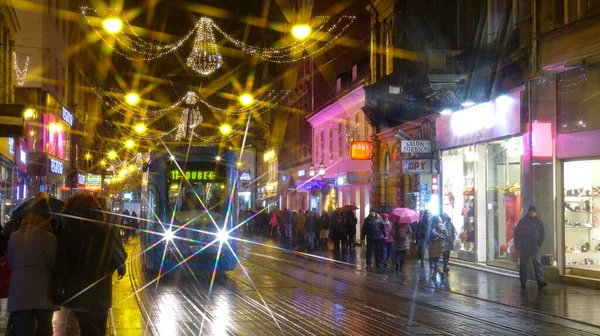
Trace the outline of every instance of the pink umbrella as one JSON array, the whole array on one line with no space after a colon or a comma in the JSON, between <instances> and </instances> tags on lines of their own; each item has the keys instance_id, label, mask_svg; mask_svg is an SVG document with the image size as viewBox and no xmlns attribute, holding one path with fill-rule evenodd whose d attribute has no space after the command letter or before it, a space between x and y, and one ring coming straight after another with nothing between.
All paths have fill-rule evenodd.
<instances>
[{"instance_id":1,"label":"pink umbrella","mask_svg":"<svg viewBox=\"0 0 600 336\"><path fill-rule=\"evenodd\" d=\"M411 223L415 222L419 220L419 215L415 210L408 208L397 208L392 211L393 215L398 218L398 222L401 223Z\"/></svg>"}]
</instances>

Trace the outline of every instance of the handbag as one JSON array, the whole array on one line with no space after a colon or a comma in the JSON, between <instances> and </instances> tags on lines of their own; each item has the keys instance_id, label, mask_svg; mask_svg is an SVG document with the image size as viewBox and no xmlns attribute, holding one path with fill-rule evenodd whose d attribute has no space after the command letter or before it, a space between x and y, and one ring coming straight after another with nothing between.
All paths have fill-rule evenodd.
<instances>
[{"instance_id":1,"label":"handbag","mask_svg":"<svg viewBox=\"0 0 600 336\"><path fill-rule=\"evenodd\" d=\"M0 256L0 299L7 298L9 293L10 279L11 274L10 269L8 262L8 258L7 254L5 254Z\"/></svg>"}]
</instances>

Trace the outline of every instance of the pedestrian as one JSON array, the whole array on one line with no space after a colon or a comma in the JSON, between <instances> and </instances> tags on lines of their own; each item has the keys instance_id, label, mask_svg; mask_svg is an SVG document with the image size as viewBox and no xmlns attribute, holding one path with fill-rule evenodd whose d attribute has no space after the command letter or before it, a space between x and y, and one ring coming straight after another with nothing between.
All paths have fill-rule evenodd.
<instances>
[{"instance_id":1,"label":"pedestrian","mask_svg":"<svg viewBox=\"0 0 600 336\"><path fill-rule=\"evenodd\" d=\"M346 213L345 231L347 236L348 247L351 249L355 248L356 242L356 232L357 218L354 212L352 211Z\"/></svg>"},{"instance_id":2,"label":"pedestrian","mask_svg":"<svg viewBox=\"0 0 600 336\"><path fill-rule=\"evenodd\" d=\"M533 263L536 279L538 284L538 289L542 289L548 285L544 278L543 268L541 264L541 259L539 249L543 244L545 236L545 230L542 222L537 217L537 211L535 205L529 205L528 212L519 222L514 233L514 239L515 247L519 253L520 258L519 271L521 286L525 290L528 279L530 262Z\"/></svg>"},{"instance_id":3,"label":"pedestrian","mask_svg":"<svg viewBox=\"0 0 600 336\"><path fill-rule=\"evenodd\" d=\"M382 241L386 236L385 226L382 219L375 211L371 210L369 215L365 219L361 231L361 245L363 244L366 238L366 265L367 269L371 269L371 262L373 251L375 252L376 267L379 268L383 267L382 262Z\"/></svg>"},{"instance_id":4,"label":"pedestrian","mask_svg":"<svg viewBox=\"0 0 600 336\"><path fill-rule=\"evenodd\" d=\"M306 231L306 224L307 216L304 211L305 210L300 210L297 216L296 221L296 235L298 239L299 242L303 242L305 237Z\"/></svg>"},{"instance_id":5,"label":"pedestrian","mask_svg":"<svg viewBox=\"0 0 600 336\"><path fill-rule=\"evenodd\" d=\"M428 211L426 210L422 212L419 222L417 223L417 227L415 236L418 249L418 256L420 263L420 267L424 269L424 264L425 252L427 245L426 241L427 239L427 235L430 230L429 224L429 220L430 216Z\"/></svg>"},{"instance_id":6,"label":"pedestrian","mask_svg":"<svg viewBox=\"0 0 600 336\"><path fill-rule=\"evenodd\" d=\"M124 209L124 210L122 214L122 228L121 232L124 239L128 239L129 238L130 230L130 217L129 219L130 214L128 210L129 209Z\"/></svg>"},{"instance_id":7,"label":"pedestrian","mask_svg":"<svg viewBox=\"0 0 600 336\"><path fill-rule=\"evenodd\" d=\"M327 211L323 211L320 222L319 244L319 248L322 250L326 250L329 237L330 229L330 217Z\"/></svg>"},{"instance_id":8,"label":"pedestrian","mask_svg":"<svg viewBox=\"0 0 600 336\"><path fill-rule=\"evenodd\" d=\"M272 239L275 239L277 236L277 231L280 221L277 211L278 210L274 210L271 214L270 225L270 235Z\"/></svg>"},{"instance_id":9,"label":"pedestrian","mask_svg":"<svg viewBox=\"0 0 600 336\"><path fill-rule=\"evenodd\" d=\"M52 322L54 303L53 273L55 269L57 249L57 238L51 233L52 229L49 221L51 214L48 194L42 193L34 199L19 227L10 237L8 244L8 261L11 271L11 275L7 309L16 335L34 335L49 336L53 334Z\"/></svg>"},{"instance_id":10,"label":"pedestrian","mask_svg":"<svg viewBox=\"0 0 600 336\"><path fill-rule=\"evenodd\" d=\"M319 231L319 220L317 212L314 207L308 214L306 220L307 250L312 251L315 247L315 238Z\"/></svg>"},{"instance_id":11,"label":"pedestrian","mask_svg":"<svg viewBox=\"0 0 600 336\"><path fill-rule=\"evenodd\" d=\"M454 242L456 238L457 234L453 224L450 217L445 212L440 216L442 220L446 229L447 235L445 242L445 248L443 254L443 272L447 275L450 270L448 266L449 262L450 254L454 247Z\"/></svg>"},{"instance_id":12,"label":"pedestrian","mask_svg":"<svg viewBox=\"0 0 600 336\"><path fill-rule=\"evenodd\" d=\"M443 253L445 246L445 242L447 235L446 229L439 216L432 216L430 220L431 220L431 229L427 237L427 245L429 252L429 256L430 262L433 266L433 270L431 276L434 281L438 273L442 277L440 278L444 279L444 273L439 266L439 260Z\"/></svg>"},{"instance_id":13,"label":"pedestrian","mask_svg":"<svg viewBox=\"0 0 600 336\"><path fill-rule=\"evenodd\" d=\"M394 220L392 227L391 234L394 240L394 245L396 260L396 271L402 272L404 267L406 251L410 249L410 241L409 235L412 234L411 224L405 223L400 223L399 220Z\"/></svg>"},{"instance_id":14,"label":"pedestrian","mask_svg":"<svg viewBox=\"0 0 600 336\"><path fill-rule=\"evenodd\" d=\"M137 213L134 211L133 210L131 214L132 218L131 219L132 235L135 235L138 231L139 233L139 226L140 224Z\"/></svg>"},{"instance_id":15,"label":"pedestrian","mask_svg":"<svg viewBox=\"0 0 600 336\"><path fill-rule=\"evenodd\" d=\"M296 232L297 222L298 212L296 211L292 211L291 214L291 219L290 224L291 222L290 229L290 235L289 233L290 238L293 238L295 236Z\"/></svg>"},{"instance_id":16,"label":"pedestrian","mask_svg":"<svg viewBox=\"0 0 600 336\"><path fill-rule=\"evenodd\" d=\"M334 245L334 252L339 253L341 247L341 251L345 251L347 245L344 243L345 235L345 230L344 230L342 214L338 211L332 211L330 218L330 229L332 238Z\"/></svg>"},{"instance_id":17,"label":"pedestrian","mask_svg":"<svg viewBox=\"0 0 600 336\"><path fill-rule=\"evenodd\" d=\"M82 336L93 335L105 335L107 322L108 312L112 305L112 276L114 272L118 272L118 281L123 278L126 270L125 265L127 255L125 251L117 229L105 222L104 210L97 199L89 194L79 194L70 198L65 205L63 211L65 215L65 230L64 241L59 242L60 249L65 249L61 253L65 258L67 278L65 289L65 296L66 300L63 305L72 310L79 324Z\"/></svg>"},{"instance_id":18,"label":"pedestrian","mask_svg":"<svg viewBox=\"0 0 600 336\"><path fill-rule=\"evenodd\" d=\"M394 251L394 240L391 234L392 227L392 223L389 218L389 214L384 212L383 217L384 224L386 232L386 237L383 242L382 248L383 264L385 267L389 266L388 260L391 260L394 264L396 263Z\"/></svg>"}]
</instances>

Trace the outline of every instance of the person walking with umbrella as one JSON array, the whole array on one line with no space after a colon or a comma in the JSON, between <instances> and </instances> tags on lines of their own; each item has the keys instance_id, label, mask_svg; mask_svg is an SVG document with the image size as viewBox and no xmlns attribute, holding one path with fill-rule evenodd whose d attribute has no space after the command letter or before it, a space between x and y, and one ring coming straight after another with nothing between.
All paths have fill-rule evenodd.
<instances>
[{"instance_id":1,"label":"person walking with umbrella","mask_svg":"<svg viewBox=\"0 0 600 336\"><path fill-rule=\"evenodd\" d=\"M388 213L383 213L383 219L386 232L386 237L383 242L382 250L383 260L383 266L389 266L388 260L391 259L392 263L396 263L394 252L394 240L391 234L392 228L392 223L389 217L390 217Z\"/></svg>"}]
</instances>

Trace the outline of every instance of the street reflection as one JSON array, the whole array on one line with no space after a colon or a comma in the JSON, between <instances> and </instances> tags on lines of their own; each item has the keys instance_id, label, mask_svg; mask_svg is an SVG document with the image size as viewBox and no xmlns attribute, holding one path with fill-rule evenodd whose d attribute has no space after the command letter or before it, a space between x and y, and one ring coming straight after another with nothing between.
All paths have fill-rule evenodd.
<instances>
[{"instance_id":1,"label":"street reflection","mask_svg":"<svg viewBox=\"0 0 600 336\"><path fill-rule=\"evenodd\" d=\"M178 316L177 312L181 311L181 307L175 298L171 293L162 293L161 298L158 305L158 310L160 312L155 323L159 335L174 335L178 334Z\"/></svg>"},{"instance_id":2,"label":"street reflection","mask_svg":"<svg viewBox=\"0 0 600 336\"><path fill-rule=\"evenodd\" d=\"M231 327L231 312L230 308L229 299L227 296L220 296L216 301L214 310L213 310L211 315L215 316L212 324L211 331L214 335L226 335L228 334L227 330Z\"/></svg>"}]
</instances>

